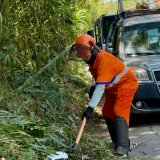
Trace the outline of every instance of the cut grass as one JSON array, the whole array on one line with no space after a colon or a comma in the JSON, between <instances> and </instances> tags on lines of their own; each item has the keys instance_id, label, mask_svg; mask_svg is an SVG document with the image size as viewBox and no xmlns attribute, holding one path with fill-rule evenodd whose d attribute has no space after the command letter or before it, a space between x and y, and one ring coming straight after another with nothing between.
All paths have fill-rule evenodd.
<instances>
[{"instance_id":1,"label":"cut grass","mask_svg":"<svg viewBox=\"0 0 160 160\"><path fill-rule=\"evenodd\" d=\"M46 80L42 80L41 83L38 81L36 81L36 85L38 88L34 85L27 87L21 92L14 95L0 103L1 107L0 114L0 137L1 135L0 144L0 156L6 158L7 160L14 159L28 160L33 159L44 159L48 155L57 151L65 151L69 155L69 159L72 160L86 159L88 157L93 160L107 160L116 159L107 141L100 140L87 132L87 129L89 129L89 123L86 124L85 130L81 138L78 148L79 152L70 152L73 146L79 130L81 124L81 120L80 118L83 112L86 108L89 100L85 95L87 92L88 88L83 81L78 80L79 82L77 83L65 81L63 77L56 77L56 82ZM1 82L0 85L1 89L0 96L5 95L12 90L8 83ZM84 84L80 85L80 82ZM90 124L94 125L93 123Z\"/></svg>"}]
</instances>

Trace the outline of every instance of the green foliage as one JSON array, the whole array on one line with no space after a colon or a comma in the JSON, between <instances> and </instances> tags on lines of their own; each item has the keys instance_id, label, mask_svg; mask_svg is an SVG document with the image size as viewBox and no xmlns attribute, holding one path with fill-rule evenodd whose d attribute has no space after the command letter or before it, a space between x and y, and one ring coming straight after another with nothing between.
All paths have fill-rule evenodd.
<instances>
[{"instance_id":1,"label":"green foliage","mask_svg":"<svg viewBox=\"0 0 160 160\"><path fill-rule=\"evenodd\" d=\"M6 111L0 110L0 147L0 154L1 158L2 156L6 158L6 159L10 159L11 157L14 159L37 159L44 154L54 154L55 152L54 147L51 147L52 143L51 141L57 138L56 136L55 134L48 131L46 129L48 126L48 124L39 125L29 120L24 119L24 117L16 115ZM61 145L65 146L62 142L57 139L57 143Z\"/></svg>"},{"instance_id":2,"label":"green foliage","mask_svg":"<svg viewBox=\"0 0 160 160\"><path fill-rule=\"evenodd\" d=\"M99 0L95 1L96 0L91 0L87 2L89 3L88 4L89 10L93 24L92 24L94 27L94 22L95 24L97 18L98 18L102 15L114 14L117 13L118 9L118 0L117 1L113 1L111 0L105 3L104 4L103 0ZM130 0L123 0L123 2L124 10L135 9L136 3L134 1ZM91 29L93 29L92 27Z\"/></svg>"},{"instance_id":3,"label":"green foliage","mask_svg":"<svg viewBox=\"0 0 160 160\"><path fill-rule=\"evenodd\" d=\"M52 75L51 79L46 79L46 77L40 76L35 80L36 83L29 87L27 87L20 93L18 93L11 97L6 99L0 104L2 109L9 110L7 111L0 111L0 127L1 125L0 135L5 138L5 144L2 140L2 148L0 147L1 152L0 156L4 156L7 160L13 157L16 159L36 159L39 157L45 157L50 154L55 152L53 150L59 150L66 149L72 146L74 143L73 137L76 136L75 127L76 124L74 119L79 115L80 108L85 106L86 101L82 101L81 95L82 91L78 90L77 81L72 82L64 77L59 75ZM0 87L1 87L0 97L4 96L13 89L7 84L1 83ZM81 101L81 104L77 106L77 101ZM85 87L84 83L82 90L84 91ZM82 85L83 83L82 79L81 81ZM50 126L47 126L49 122ZM77 89L77 92L74 91Z\"/></svg>"},{"instance_id":4,"label":"green foliage","mask_svg":"<svg viewBox=\"0 0 160 160\"><path fill-rule=\"evenodd\" d=\"M77 114L78 108L75 108L74 105L73 100L76 100L79 93L77 93L77 96L73 96L74 90L71 90L72 87L67 85L63 77L58 77L58 75L54 75L51 80L44 79L43 77L39 77L34 85L24 89L23 93L16 94L10 98L7 99L1 103L1 109L9 110L7 111L0 110L0 136L5 138L1 139L0 143L1 145L0 149L2 154L0 156L4 156L7 160L14 156L14 159L37 159L40 157L48 157L46 156L54 152L54 150L60 150L69 148L74 142L72 139L73 134L74 133L70 132L71 127L74 131L75 123L72 117L73 117ZM7 84L2 83L1 88L0 97L6 94L11 91L11 87ZM66 91L68 87L70 91ZM76 109L75 113L72 111ZM47 124L50 123L50 126Z\"/></svg>"},{"instance_id":5,"label":"green foliage","mask_svg":"<svg viewBox=\"0 0 160 160\"><path fill-rule=\"evenodd\" d=\"M22 1L18 0L14 1L8 0L1 2L0 7L1 14L0 15L0 31L1 35L0 40L0 62L1 74L7 81L8 78L13 76L14 71L18 69L23 70L31 70L39 71L40 69L69 45L73 43L76 38L78 34L86 33L88 29L90 20L90 16L86 9L82 9L82 1L58 1L54 0L52 1L48 0ZM55 64L55 71L61 72L66 62L67 56L62 56Z\"/></svg>"},{"instance_id":6,"label":"green foliage","mask_svg":"<svg viewBox=\"0 0 160 160\"><path fill-rule=\"evenodd\" d=\"M45 77L39 77L35 79L36 83L33 85L24 89L22 93L18 93L11 97L0 103L2 109L8 110L9 111L0 110L0 147L0 156L3 156L7 159L19 159L23 160L38 159L44 159L48 155L57 151L65 151L69 156L69 160L73 159L77 160L81 159L85 159L86 155L92 159L102 159L105 157L106 160L116 159L111 151L107 141L102 141L88 135L87 131L84 131L80 142L78 146L79 153L75 152L71 152L71 148L74 144L76 138L81 124L80 116L85 108L84 108L88 102L87 98L84 99L84 95L87 91L87 88L85 84L86 80L80 77L76 77L77 80L67 79L61 75L54 75L50 80ZM1 87L0 97L3 95L8 93L12 88L7 84L1 83L0 87Z\"/></svg>"}]
</instances>

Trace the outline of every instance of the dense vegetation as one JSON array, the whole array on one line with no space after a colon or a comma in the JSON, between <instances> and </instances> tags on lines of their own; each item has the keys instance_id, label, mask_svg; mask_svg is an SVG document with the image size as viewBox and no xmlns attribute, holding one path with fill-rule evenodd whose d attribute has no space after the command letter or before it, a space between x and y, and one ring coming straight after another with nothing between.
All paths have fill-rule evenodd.
<instances>
[{"instance_id":1,"label":"dense vegetation","mask_svg":"<svg viewBox=\"0 0 160 160\"><path fill-rule=\"evenodd\" d=\"M113 154L110 149L107 142L96 139L85 133L81 140L81 144L79 148L83 153L78 153L70 152L70 148L73 146L81 121L80 116L89 102L87 95L91 79L90 74L85 71L85 65L80 63L68 62L67 58L69 47L78 35L84 33L93 28L93 24L100 15L115 12L117 3L107 3L103 4L103 1L88 0L27 0L1 0L0 3L0 104L1 108L0 113L0 158L3 157L8 160L15 160L19 159L23 160L39 159L43 159L55 151L62 150L66 151L69 155L70 159L86 159L83 155L87 155L93 159L114 159Z\"/></svg>"}]
</instances>

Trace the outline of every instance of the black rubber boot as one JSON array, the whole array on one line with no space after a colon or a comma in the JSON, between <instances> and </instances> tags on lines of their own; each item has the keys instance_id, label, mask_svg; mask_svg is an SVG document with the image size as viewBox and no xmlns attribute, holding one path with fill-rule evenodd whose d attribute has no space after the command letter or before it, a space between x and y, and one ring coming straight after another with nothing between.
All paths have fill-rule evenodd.
<instances>
[{"instance_id":1,"label":"black rubber boot","mask_svg":"<svg viewBox=\"0 0 160 160\"><path fill-rule=\"evenodd\" d=\"M117 141L116 140L116 136L115 127L115 122L113 122L110 118L106 117L103 118L105 119L108 129L108 130L110 134L110 136L113 142Z\"/></svg>"},{"instance_id":2,"label":"black rubber boot","mask_svg":"<svg viewBox=\"0 0 160 160\"><path fill-rule=\"evenodd\" d=\"M116 143L115 152L119 155L126 157L128 157L129 147L128 129L129 128L127 124L125 119L124 118L120 116L116 116L115 118L116 134Z\"/></svg>"}]
</instances>

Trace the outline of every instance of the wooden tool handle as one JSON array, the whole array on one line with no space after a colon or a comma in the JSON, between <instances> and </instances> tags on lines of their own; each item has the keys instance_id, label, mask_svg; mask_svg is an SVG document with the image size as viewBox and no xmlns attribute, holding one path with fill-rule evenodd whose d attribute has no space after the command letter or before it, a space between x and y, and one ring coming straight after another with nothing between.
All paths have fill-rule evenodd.
<instances>
[{"instance_id":1,"label":"wooden tool handle","mask_svg":"<svg viewBox=\"0 0 160 160\"><path fill-rule=\"evenodd\" d=\"M82 123L77 137L75 143L78 144L80 140L82 133L84 129L84 127L86 123L86 117L84 117Z\"/></svg>"}]
</instances>

